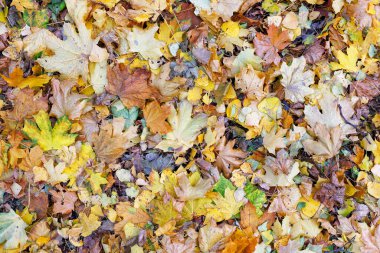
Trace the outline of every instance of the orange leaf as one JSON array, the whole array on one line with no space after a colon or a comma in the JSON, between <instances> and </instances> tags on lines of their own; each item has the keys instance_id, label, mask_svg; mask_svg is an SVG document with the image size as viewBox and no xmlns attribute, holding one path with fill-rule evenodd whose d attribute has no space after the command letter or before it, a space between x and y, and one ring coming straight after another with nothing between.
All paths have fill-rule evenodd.
<instances>
[{"instance_id":1,"label":"orange leaf","mask_svg":"<svg viewBox=\"0 0 380 253\"><path fill-rule=\"evenodd\" d=\"M143 111L144 117L150 130L155 133L165 134L171 131L172 129L170 125L166 121L170 113L170 109L169 107L164 105L162 106L156 101L152 101L146 105Z\"/></svg>"}]
</instances>

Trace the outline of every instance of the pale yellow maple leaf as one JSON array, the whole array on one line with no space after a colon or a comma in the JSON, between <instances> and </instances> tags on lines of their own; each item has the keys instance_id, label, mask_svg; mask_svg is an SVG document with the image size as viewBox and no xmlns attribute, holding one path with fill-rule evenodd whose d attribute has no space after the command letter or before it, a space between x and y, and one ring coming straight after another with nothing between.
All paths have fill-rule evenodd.
<instances>
[{"instance_id":1,"label":"pale yellow maple leaf","mask_svg":"<svg viewBox=\"0 0 380 253\"><path fill-rule=\"evenodd\" d=\"M199 178L195 185L192 185L189 180L186 172L183 172L177 175L178 183L179 186L174 188L177 196L178 196L179 200L183 201L192 200L204 197L205 193L212 187L212 183L210 179L207 179Z\"/></svg>"},{"instance_id":2,"label":"pale yellow maple leaf","mask_svg":"<svg viewBox=\"0 0 380 253\"><path fill-rule=\"evenodd\" d=\"M129 18L136 20L138 22L144 22L150 20L148 19L152 19L152 21L156 21L157 17L159 16L161 12L167 8L167 1L163 0L130 0L129 3L130 4L132 8L129 8L127 11Z\"/></svg>"},{"instance_id":3,"label":"pale yellow maple leaf","mask_svg":"<svg viewBox=\"0 0 380 253\"><path fill-rule=\"evenodd\" d=\"M283 136L287 133L287 129L279 128L277 132L275 127L268 133L266 133L262 132L265 134L263 140L263 145L270 153L275 154L275 150L281 148L285 148L286 146L286 140Z\"/></svg>"},{"instance_id":4,"label":"pale yellow maple leaf","mask_svg":"<svg viewBox=\"0 0 380 253\"><path fill-rule=\"evenodd\" d=\"M192 118L191 116L193 107L188 101L184 100L179 103L178 113L172 105L171 112L168 118L168 121L172 127L173 131L168 133L165 139L160 142L156 147L165 151L167 151L170 149L177 149L182 148L182 151L185 151L190 148L198 135L201 129L207 125L207 116L204 114L199 114Z\"/></svg>"},{"instance_id":5,"label":"pale yellow maple leaf","mask_svg":"<svg viewBox=\"0 0 380 253\"><path fill-rule=\"evenodd\" d=\"M155 25L147 29L143 29L136 27L132 27L132 31L128 32L127 37L128 42L130 51L138 53L145 59L149 59L156 60L162 56L163 54L160 49L165 46L165 43L156 39L154 37L159 28L157 25Z\"/></svg>"},{"instance_id":6,"label":"pale yellow maple leaf","mask_svg":"<svg viewBox=\"0 0 380 253\"><path fill-rule=\"evenodd\" d=\"M56 165L54 165L54 161L55 160L51 159L44 163L44 167L46 170L49 176L48 180L47 180L51 185L55 185L62 182L67 182L69 178L68 179L68 175L64 174L63 173L64 170L66 166L65 163L61 162Z\"/></svg>"},{"instance_id":7,"label":"pale yellow maple leaf","mask_svg":"<svg viewBox=\"0 0 380 253\"><path fill-rule=\"evenodd\" d=\"M67 40L61 40L47 29L41 29L34 33L28 36L24 40L24 49L29 55L33 55L42 51L51 50L54 54L50 56L44 56L36 60L47 72L60 72L63 77L75 79L80 76L85 80L90 80L96 93L102 93L106 84L106 69L104 65L107 65L108 54L106 50L97 46L98 39L91 39L91 31L86 26L84 19L88 12L87 5L87 0L69 0L65 1L69 15L74 21L75 25L68 23L63 23L63 30ZM89 64L90 62L94 63L92 67L98 71L92 72L90 77ZM77 34L75 27L79 30Z\"/></svg>"},{"instance_id":8,"label":"pale yellow maple leaf","mask_svg":"<svg viewBox=\"0 0 380 253\"><path fill-rule=\"evenodd\" d=\"M253 69L252 65L248 65L242 69L236 76L235 79L236 83L235 86L237 89L241 89L243 93L245 93L248 98L251 99L255 99L259 101L260 101L265 97L267 93L264 89L265 74L262 72L257 71Z\"/></svg>"},{"instance_id":9,"label":"pale yellow maple leaf","mask_svg":"<svg viewBox=\"0 0 380 253\"><path fill-rule=\"evenodd\" d=\"M22 218L11 209L8 213L4 212L0 213L0 242L1 244L5 242L4 247L6 253L7 250L14 249L18 248L19 245L23 245L27 242L28 238L25 230L28 225L24 222Z\"/></svg>"},{"instance_id":10,"label":"pale yellow maple leaf","mask_svg":"<svg viewBox=\"0 0 380 253\"><path fill-rule=\"evenodd\" d=\"M318 139L317 141L310 139L304 140L302 143L306 152L313 155L314 159L323 160L334 157L335 155L339 153L340 148L342 144L343 138L342 130L339 125L333 128L329 128L322 124L317 123L313 129L314 132Z\"/></svg>"}]
</instances>

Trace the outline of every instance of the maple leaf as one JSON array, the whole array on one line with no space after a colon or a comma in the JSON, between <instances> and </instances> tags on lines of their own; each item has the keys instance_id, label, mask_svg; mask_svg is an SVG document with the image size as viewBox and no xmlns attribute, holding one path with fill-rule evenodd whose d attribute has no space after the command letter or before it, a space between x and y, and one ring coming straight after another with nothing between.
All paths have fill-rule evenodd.
<instances>
[{"instance_id":1,"label":"maple leaf","mask_svg":"<svg viewBox=\"0 0 380 253\"><path fill-rule=\"evenodd\" d=\"M313 140L309 139L303 141L302 143L306 152L310 154L314 155L315 158L320 159L327 159L333 157L339 153L340 148L342 144L343 137L341 128L338 126L333 128L329 128L325 125L317 123L315 127L313 128L314 132L318 138L318 141Z\"/></svg>"},{"instance_id":2,"label":"maple leaf","mask_svg":"<svg viewBox=\"0 0 380 253\"><path fill-rule=\"evenodd\" d=\"M51 190L49 191L52 195L54 203L53 208L53 213L70 214L74 209L74 205L78 198L76 193L74 192L63 191L61 190L59 191Z\"/></svg>"},{"instance_id":3,"label":"maple leaf","mask_svg":"<svg viewBox=\"0 0 380 253\"><path fill-rule=\"evenodd\" d=\"M62 174L62 173L66 166L65 163L61 162L54 166L54 161L55 160L51 159L44 163L44 167L49 175L49 177L48 182L52 184L53 185L57 184L61 182L65 182L68 181L68 177L66 174Z\"/></svg>"},{"instance_id":4,"label":"maple leaf","mask_svg":"<svg viewBox=\"0 0 380 253\"><path fill-rule=\"evenodd\" d=\"M92 214L92 213L88 216L84 213L79 213L79 219L80 223L82 226L82 230L81 235L84 237L86 237L90 235L99 227L100 227L101 223L96 215Z\"/></svg>"},{"instance_id":5,"label":"maple leaf","mask_svg":"<svg viewBox=\"0 0 380 253\"><path fill-rule=\"evenodd\" d=\"M26 243L28 238L25 230L28 226L21 217L17 214L11 209L8 213L0 213L0 244L5 242L4 247L5 251L18 248L19 245L22 246Z\"/></svg>"},{"instance_id":6,"label":"maple leaf","mask_svg":"<svg viewBox=\"0 0 380 253\"><path fill-rule=\"evenodd\" d=\"M298 58L294 58L290 66L288 66L284 61L281 66L281 70L282 78L281 83L285 88L285 98L295 103L299 102L303 102L305 101L304 97L309 95L313 93L313 89L309 88L310 85L314 83L314 72L310 70L303 72L306 65L306 60L303 56Z\"/></svg>"},{"instance_id":7,"label":"maple leaf","mask_svg":"<svg viewBox=\"0 0 380 253\"><path fill-rule=\"evenodd\" d=\"M50 114L58 118L66 115L69 119L73 120L78 119L83 114L91 110L91 108L88 104L88 98L87 96L72 92L72 88L76 85L74 82L68 80L61 82L57 79L52 79L53 96L50 98L50 102L53 104L51 109Z\"/></svg>"},{"instance_id":8,"label":"maple leaf","mask_svg":"<svg viewBox=\"0 0 380 253\"><path fill-rule=\"evenodd\" d=\"M186 78L182 78L176 77L172 79L170 77L171 68L170 70L170 63L166 63L160 67L160 73L158 74L153 73L151 76L151 85L159 90L160 94L166 98L167 99L171 99L169 98L176 96L179 92L179 88L186 82Z\"/></svg>"},{"instance_id":9,"label":"maple leaf","mask_svg":"<svg viewBox=\"0 0 380 253\"><path fill-rule=\"evenodd\" d=\"M167 223L169 222L177 219L178 211L174 208L173 203L171 200L166 203L165 203L161 200L162 201L157 201L154 203L153 222L159 225L159 226L163 226Z\"/></svg>"},{"instance_id":10,"label":"maple leaf","mask_svg":"<svg viewBox=\"0 0 380 253\"><path fill-rule=\"evenodd\" d=\"M106 123L102 125L98 133L93 136L93 143L95 152L98 158L102 161L108 163L112 163L122 155L126 150L134 145L133 140L138 136L136 132L138 127L131 127L124 131L124 127L125 121L121 118L114 118L112 123Z\"/></svg>"},{"instance_id":11,"label":"maple leaf","mask_svg":"<svg viewBox=\"0 0 380 253\"><path fill-rule=\"evenodd\" d=\"M356 46L350 46L347 50L347 54L345 54L341 51L340 50L336 51L334 51L334 53L339 62L339 63L334 62L330 63L331 69L334 70L342 69L346 70L350 72L356 72L360 69L357 67L357 63L359 56L359 52Z\"/></svg>"},{"instance_id":12,"label":"maple leaf","mask_svg":"<svg viewBox=\"0 0 380 253\"><path fill-rule=\"evenodd\" d=\"M119 202L116 207L116 209L117 215L123 218L124 219L115 224L115 231L122 231L123 228L125 224L129 222L137 225L141 227L145 226L150 219L150 217L145 211L140 208L136 208L130 205L132 204L128 202Z\"/></svg>"},{"instance_id":13,"label":"maple leaf","mask_svg":"<svg viewBox=\"0 0 380 253\"><path fill-rule=\"evenodd\" d=\"M153 98L160 98L158 90L148 84L150 72L144 69L140 68L136 69L132 72L126 65L122 64L118 64L113 67L108 69L108 75L109 83L106 87L108 92L114 95L118 95L125 106L129 108L136 106L143 108L145 100Z\"/></svg>"},{"instance_id":14,"label":"maple leaf","mask_svg":"<svg viewBox=\"0 0 380 253\"><path fill-rule=\"evenodd\" d=\"M47 111L48 109L47 97L44 97L39 95L35 95L33 90L28 88L20 90L13 90L9 98L11 98L13 102L14 106L12 111L6 111L5 115L3 119L7 121L11 121L12 123L16 123L30 117L34 114L38 113L40 110ZM7 124L10 125L12 124Z\"/></svg>"},{"instance_id":15,"label":"maple leaf","mask_svg":"<svg viewBox=\"0 0 380 253\"><path fill-rule=\"evenodd\" d=\"M200 228L199 233L199 247L202 252L217 252L225 247L225 245L229 238L233 233L235 231L236 227L226 224L220 224L218 227L215 222L216 221L211 221L211 223L207 224L207 225Z\"/></svg>"},{"instance_id":16,"label":"maple leaf","mask_svg":"<svg viewBox=\"0 0 380 253\"><path fill-rule=\"evenodd\" d=\"M156 60L163 55L160 49L165 46L165 43L156 39L154 37L159 28L157 25L155 25L146 30L135 27L132 28L132 31L128 32L127 38L129 45L129 51L139 53L143 58L148 59Z\"/></svg>"},{"instance_id":17,"label":"maple leaf","mask_svg":"<svg viewBox=\"0 0 380 253\"><path fill-rule=\"evenodd\" d=\"M354 111L350 102L346 100L339 101L336 97L329 92L324 93L322 98L318 100L322 113L319 110L318 106L306 105L304 110L305 118L308 123L311 127L315 127L317 123L325 125L329 128L340 126L342 130L344 135L356 132L350 124L347 124L340 114L342 114L347 121L354 115ZM351 119L350 122L355 123Z\"/></svg>"},{"instance_id":18,"label":"maple leaf","mask_svg":"<svg viewBox=\"0 0 380 253\"><path fill-rule=\"evenodd\" d=\"M33 55L37 53L48 49L52 51L55 55L42 57L36 60L47 72L60 72L62 76L69 78L75 79L80 76L85 80L89 79L96 93L102 93L105 85L107 81L106 76L106 68L103 66L107 64L108 54L106 50L97 46L98 41L91 38L91 31L86 27L84 19L88 12L87 5L87 0L66 0L65 2L70 16L74 21L79 33L76 32L75 27L69 23L63 23L63 30L67 40L62 41L52 33L46 29L41 29L25 38L24 41L25 50L29 55ZM90 62L94 63L97 71L92 73L90 77L89 64Z\"/></svg>"},{"instance_id":19,"label":"maple leaf","mask_svg":"<svg viewBox=\"0 0 380 253\"><path fill-rule=\"evenodd\" d=\"M270 186L289 186L294 184L293 178L300 172L298 163L289 158L289 154L283 149L278 152L276 158L268 156L265 160L265 164L264 168L266 172L262 180Z\"/></svg>"},{"instance_id":20,"label":"maple leaf","mask_svg":"<svg viewBox=\"0 0 380 253\"><path fill-rule=\"evenodd\" d=\"M376 253L380 252L380 245L379 241L380 237L380 226L377 226L375 230L374 235L372 235L370 230L368 229L363 229L362 232L361 236L361 240L363 243L364 245L359 249L363 252L370 253Z\"/></svg>"},{"instance_id":21,"label":"maple leaf","mask_svg":"<svg viewBox=\"0 0 380 253\"><path fill-rule=\"evenodd\" d=\"M47 113L41 110L38 114L34 115L35 122L28 120L25 121L23 130L26 135L32 140L38 144L44 151L55 149L60 149L65 146L69 146L75 142L76 134L70 134L66 133L71 129L71 123L66 116L60 117L52 129L51 123L49 117Z\"/></svg>"},{"instance_id":22,"label":"maple leaf","mask_svg":"<svg viewBox=\"0 0 380 253\"><path fill-rule=\"evenodd\" d=\"M221 140L218 143L215 148L215 150L217 154L216 162L215 163L218 168L222 169L223 172L226 177L230 177L232 170L242 164L243 160L246 156L246 153L238 149L233 148L235 144L235 140L229 141L227 142L226 138L224 135Z\"/></svg>"},{"instance_id":23,"label":"maple leaf","mask_svg":"<svg viewBox=\"0 0 380 253\"><path fill-rule=\"evenodd\" d=\"M207 119L206 115L202 114L198 114L193 118L191 117L192 111L192 105L187 101L185 100L180 102L178 112L177 112L172 105L171 112L168 118L168 120L173 130L173 131L168 133L165 140L161 141L156 147L165 151L169 150L171 148L176 149L180 148L184 151L188 149L192 146L195 139L200 132L201 129L207 125Z\"/></svg>"},{"instance_id":24,"label":"maple leaf","mask_svg":"<svg viewBox=\"0 0 380 253\"><path fill-rule=\"evenodd\" d=\"M165 134L171 131L172 129L168 122L165 121L168 117L170 113L170 107L169 107L165 105L160 106L160 105L157 101L153 101L149 103L148 103L143 110L144 117L146 121L147 125L152 132L155 133Z\"/></svg>"},{"instance_id":25,"label":"maple leaf","mask_svg":"<svg viewBox=\"0 0 380 253\"><path fill-rule=\"evenodd\" d=\"M102 176L102 173L98 173L90 172L90 176L88 180L90 183L93 193L97 194L101 194L102 190L100 185L106 184L108 183L107 179Z\"/></svg>"},{"instance_id":26,"label":"maple leaf","mask_svg":"<svg viewBox=\"0 0 380 253\"><path fill-rule=\"evenodd\" d=\"M263 145L270 153L275 154L275 150L279 148L285 148L286 146L285 139L282 137L287 133L287 129L285 129L279 128L277 132L275 127L273 127L271 131L268 133L266 133L263 139Z\"/></svg>"},{"instance_id":27,"label":"maple leaf","mask_svg":"<svg viewBox=\"0 0 380 253\"><path fill-rule=\"evenodd\" d=\"M18 88L23 89L27 87L32 88L39 87L43 87L43 85L49 82L51 78L47 75L45 74L38 76L29 76L25 78L23 76L23 72L21 68L16 67L11 74L7 77L1 74L0 75L8 84L9 86Z\"/></svg>"},{"instance_id":28,"label":"maple leaf","mask_svg":"<svg viewBox=\"0 0 380 253\"><path fill-rule=\"evenodd\" d=\"M248 202L244 207L242 210L240 214L241 218L241 224L242 228L248 228L253 230L254 232L258 230L259 226L264 223L267 222L266 227L269 228L273 223L275 219L275 214L273 213L266 212L262 215L258 215L261 213L257 211L257 210L255 206L250 202Z\"/></svg>"},{"instance_id":29,"label":"maple leaf","mask_svg":"<svg viewBox=\"0 0 380 253\"><path fill-rule=\"evenodd\" d=\"M257 244L258 242L258 238L252 235L254 234L247 231L243 231L239 229L234 232L234 233L230 238L222 252L222 253L237 252L254 252Z\"/></svg>"},{"instance_id":30,"label":"maple leaf","mask_svg":"<svg viewBox=\"0 0 380 253\"><path fill-rule=\"evenodd\" d=\"M254 70L252 66L248 65L247 67L243 68L235 78L236 83L235 85L237 89L241 89L243 93L245 93L247 97L247 98L252 99L261 100L265 97L267 92L264 90L265 77L264 73Z\"/></svg>"},{"instance_id":31,"label":"maple leaf","mask_svg":"<svg viewBox=\"0 0 380 253\"><path fill-rule=\"evenodd\" d=\"M205 193L212 187L211 180L207 179L199 178L197 182L193 185L190 182L185 172L184 172L177 175L178 182L179 186L174 188L177 196L181 202L182 201L192 200L204 197Z\"/></svg>"},{"instance_id":32,"label":"maple leaf","mask_svg":"<svg viewBox=\"0 0 380 253\"><path fill-rule=\"evenodd\" d=\"M208 208L208 211L206 215L206 222L211 221L209 220L213 219L218 222L229 219L240 211L240 207L242 206L243 202L236 199L234 195L235 191L228 188L225 191L225 193L223 197L221 194L217 193L216 197L212 199L215 204L215 206Z\"/></svg>"},{"instance_id":33,"label":"maple leaf","mask_svg":"<svg viewBox=\"0 0 380 253\"><path fill-rule=\"evenodd\" d=\"M268 36L261 33L257 33L254 39L254 43L257 55L261 57L267 65L274 63L277 65L281 62L281 58L278 53L278 52L282 50L290 44L289 36L287 31L281 31L281 28L277 27L274 25L270 25L268 31Z\"/></svg>"},{"instance_id":34,"label":"maple leaf","mask_svg":"<svg viewBox=\"0 0 380 253\"><path fill-rule=\"evenodd\" d=\"M177 237L179 238L171 238L168 236L164 236L161 242L166 253L175 253L179 252L184 253L191 253L195 251L196 243L196 241L192 238L188 237L185 241L185 239L179 236Z\"/></svg>"},{"instance_id":35,"label":"maple leaf","mask_svg":"<svg viewBox=\"0 0 380 253\"><path fill-rule=\"evenodd\" d=\"M158 16L159 16L161 12L167 8L167 2L164 0L132 0L128 3L130 4L132 8L127 10L128 16L128 17L137 21L138 22L143 22L147 21L151 18L155 22Z\"/></svg>"}]
</instances>

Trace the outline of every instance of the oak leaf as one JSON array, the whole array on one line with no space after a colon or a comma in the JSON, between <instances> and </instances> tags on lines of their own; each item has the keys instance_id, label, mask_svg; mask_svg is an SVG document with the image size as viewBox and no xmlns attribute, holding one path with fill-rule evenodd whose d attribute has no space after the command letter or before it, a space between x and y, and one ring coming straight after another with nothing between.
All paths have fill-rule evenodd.
<instances>
[{"instance_id":1,"label":"oak leaf","mask_svg":"<svg viewBox=\"0 0 380 253\"><path fill-rule=\"evenodd\" d=\"M165 121L168 117L170 113L170 107L163 105L161 106L157 101L153 101L149 103L148 103L143 110L144 117L146 121L147 125L152 132L155 133L165 134L171 131L172 129L168 122Z\"/></svg>"},{"instance_id":2,"label":"oak leaf","mask_svg":"<svg viewBox=\"0 0 380 253\"><path fill-rule=\"evenodd\" d=\"M150 71L140 68L134 70L130 70L126 65L122 64L118 64L108 69L108 74L109 83L106 87L107 91L112 94L119 96L124 105L129 108L136 106L143 108L144 104L147 99L157 98L161 97L157 89L149 85Z\"/></svg>"}]
</instances>

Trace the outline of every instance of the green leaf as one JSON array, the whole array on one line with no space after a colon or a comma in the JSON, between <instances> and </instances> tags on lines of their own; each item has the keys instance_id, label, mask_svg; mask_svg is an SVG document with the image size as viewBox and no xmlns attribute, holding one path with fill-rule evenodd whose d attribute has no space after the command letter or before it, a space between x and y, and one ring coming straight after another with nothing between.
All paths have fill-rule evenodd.
<instances>
[{"instance_id":1,"label":"green leaf","mask_svg":"<svg viewBox=\"0 0 380 253\"><path fill-rule=\"evenodd\" d=\"M214 185L213 190L214 191L220 193L224 198L225 191L227 188L231 190L235 190L236 189L233 185L232 182L227 179L222 175L221 176L217 183Z\"/></svg>"},{"instance_id":2,"label":"green leaf","mask_svg":"<svg viewBox=\"0 0 380 253\"><path fill-rule=\"evenodd\" d=\"M35 122L26 119L24 126L23 131L32 141L36 143L45 151L56 149L60 149L65 146L68 146L74 143L76 138L77 134L69 134L68 132L71 128L71 123L67 116L64 116L58 119L53 129L48 115L45 111L40 110L38 114L34 115Z\"/></svg>"},{"instance_id":3,"label":"green leaf","mask_svg":"<svg viewBox=\"0 0 380 253\"><path fill-rule=\"evenodd\" d=\"M135 122L138 117L139 111L138 107L132 107L132 108L128 110L122 103L121 101L118 101L111 106L111 111L114 117L121 117L125 119L125 128L129 128L129 127L134 125Z\"/></svg>"},{"instance_id":4,"label":"green leaf","mask_svg":"<svg viewBox=\"0 0 380 253\"><path fill-rule=\"evenodd\" d=\"M262 211L260 210L267 201L266 197L265 192L259 189L255 186L249 182L248 181L245 187L244 186L244 191L246 195L246 197L255 207L258 215L262 214Z\"/></svg>"},{"instance_id":5,"label":"green leaf","mask_svg":"<svg viewBox=\"0 0 380 253\"><path fill-rule=\"evenodd\" d=\"M41 9L43 10L25 10L23 13L23 19L27 25L28 25L31 27L36 27L45 28L49 22L49 17L48 13L46 9Z\"/></svg>"}]
</instances>

